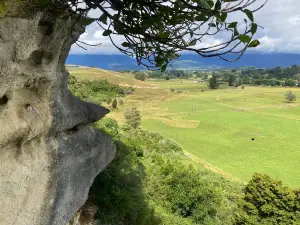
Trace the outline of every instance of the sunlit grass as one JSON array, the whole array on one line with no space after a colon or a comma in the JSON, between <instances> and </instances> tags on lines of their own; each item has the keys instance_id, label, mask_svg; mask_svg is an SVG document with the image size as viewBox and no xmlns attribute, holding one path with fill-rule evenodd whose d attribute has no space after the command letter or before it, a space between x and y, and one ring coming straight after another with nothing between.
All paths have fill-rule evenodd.
<instances>
[{"instance_id":1,"label":"sunlit grass","mask_svg":"<svg viewBox=\"0 0 300 225\"><path fill-rule=\"evenodd\" d=\"M118 74L113 72L89 71L72 71L76 76L92 79L106 79L114 84L136 85L136 91L124 99L125 104L109 114L109 116L124 124L123 112L126 108L134 106L140 110L143 118L142 123L143 128L158 132L176 141L187 151L198 157L199 161L219 173L229 174L238 180L247 181L254 172L266 173L294 187L300 186L300 153L298 140L300 136L300 100L294 103L286 103L284 99L284 93L290 89L284 88L260 87L230 88L225 84L220 87L223 89L208 90L206 82L198 83L191 80L152 80L145 82L135 80L131 75ZM291 89L300 99L300 88ZM175 93L180 89L183 93ZM170 89L175 89L173 93Z\"/></svg>"}]
</instances>

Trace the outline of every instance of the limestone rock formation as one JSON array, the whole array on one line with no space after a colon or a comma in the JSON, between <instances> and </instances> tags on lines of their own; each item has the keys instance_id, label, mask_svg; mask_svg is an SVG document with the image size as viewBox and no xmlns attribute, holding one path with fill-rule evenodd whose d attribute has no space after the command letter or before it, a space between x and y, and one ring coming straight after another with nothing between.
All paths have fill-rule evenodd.
<instances>
[{"instance_id":1,"label":"limestone rock formation","mask_svg":"<svg viewBox=\"0 0 300 225\"><path fill-rule=\"evenodd\" d=\"M61 19L49 12L36 10L28 14L24 13L24 9L12 4L8 6L6 15L0 17L0 225L66 225L78 210L86 201L89 189L96 175L106 167L115 156L115 147L110 137L87 126L90 123L98 120L109 112L105 108L89 103L83 102L71 95L67 88L68 75L64 66L70 47L84 30L78 27L71 32L74 21L70 19Z\"/></svg>"}]
</instances>

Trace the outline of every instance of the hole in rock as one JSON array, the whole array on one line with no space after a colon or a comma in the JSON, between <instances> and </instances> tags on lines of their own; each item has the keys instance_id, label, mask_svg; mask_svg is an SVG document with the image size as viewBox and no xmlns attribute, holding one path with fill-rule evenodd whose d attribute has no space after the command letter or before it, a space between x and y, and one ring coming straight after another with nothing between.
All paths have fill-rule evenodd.
<instances>
[{"instance_id":1,"label":"hole in rock","mask_svg":"<svg viewBox=\"0 0 300 225\"><path fill-rule=\"evenodd\" d=\"M26 104L25 107L27 109L29 109L33 107L29 104Z\"/></svg>"},{"instance_id":2,"label":"hole in rock","mask_svg":"<svg viewBox=\"0 0 300 225\"><path fill-rule=\"evenodd\" d=\"M53 57L51 53L49 52L45 52L41 50L37 50L32 52L29 58L29 60L32 64L38 66L36 65L41 65L43 63L49 64L52 61Z\"/></svg>"},{"instance_id":3,"label":"hole in rock","mask_svg":"<svg viewBox=\"0 0 300 225\"><path fill-rule=\"evenodd\" d=\"M1 97L0 100L0 105L2 105L7 104L8 100L8 97L5 95Z\"/></svg>"},{"instance_id":4,"label":"hole in rock","mask_svg":"<svg viewBox=\"0 0 300 225\"><path fill-rule=\"evenodd\" d=\"M29 59L31 62L32 63L36 65L38 65L42 64L42 60L44 53L43 51L37 50L35 51L33 51L30 56Z\"/></svg>"},{"instance_id":5,"label":"hole in rock","mask_svg":"<svg viewBox=\"0 0 300 225\"><path fill-rule=\"evenodd\" d=\"M36 80L33 80L29 79L25 84L24 86L27 88L30 88L34 85L35 81Z\"/></svg>"},{"instance_id":6,"label":"hole in rock","mask_svg":"<svg viewBox=\"0 0 300 225\"><path fill-rule=\"evenodd\" d=\"M67 130L67 134L72 134L78 131L80 127L80 125L75 125L75 126Z\"/></svg>"},{"instance_id":7,"label":"hole in rock","mask_svg":"<svg viewBox=\"0 0 300 225\"><path fill-rule=\"evenodd\" d=\"M43 34L43 35L47 35L48 36L52 34L53 32L53 23L50 21L41 20L38 25L39 32Z\"/></svg>"}]
</instances>

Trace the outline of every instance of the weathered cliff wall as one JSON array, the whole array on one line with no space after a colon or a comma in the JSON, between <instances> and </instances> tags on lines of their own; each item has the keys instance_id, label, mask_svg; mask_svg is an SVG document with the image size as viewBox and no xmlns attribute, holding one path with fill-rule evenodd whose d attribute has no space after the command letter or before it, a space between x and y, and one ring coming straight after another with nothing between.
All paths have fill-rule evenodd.
<instances>
[{"instance_id":1,"label":"weathered cliff wall","mask_svg":"<svg viewBox=\"0 0 300 225\"><path fill-rule=\"evenodd\" d=\"M65 71L64 64L71 45L79 36L83 30L78 28L71 33L73 21L69 19L59 19L51 13L37 11L33 11L28 15L21 15L24 11L18 11L10 5L5 16L0 17L0 225L65 225L85 202L87 198L88 191L96 175L110 163L115 154L115 147L110 137L94 130L87 126L90 123L98 120L109 111L105 108L89 103L83 102L71 95L67 88L68 73Z\"/></svg>"}]
</instances>

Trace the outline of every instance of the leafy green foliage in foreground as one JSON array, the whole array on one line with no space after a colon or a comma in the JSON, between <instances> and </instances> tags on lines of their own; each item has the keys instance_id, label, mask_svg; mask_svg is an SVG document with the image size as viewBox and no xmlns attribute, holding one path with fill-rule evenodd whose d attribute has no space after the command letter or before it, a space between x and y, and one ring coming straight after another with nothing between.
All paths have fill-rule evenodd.
<instances>
[{"instance_id":1,"label":"leafy green foliage in foreground","mask_svg":"<svg viewBox=\"0 0 300 225\"><path fill-rule=\"evenodd\" d=\"M252 178L244 190L245 194L244 198L242 199L241 206L243 210L242 214L237 216L236 224L242 225L257 225L261 224L270 225L278 224L282 225L293 224L300 224L300 190L293 190L283 185L281 181L272 180L268 175L254 174Z\"/></svg>"},{"instance_id":2,"label":"leafy green foliage in foreground","mask_svg":"<svg viewBox=\"0 0 300 225\"><path fill-rule=\"evenodd\" d=\"M230 200L235 198L233 193L237 191L231 183L207 171L199 170L185 161L182 149L179 145L172 141L163 137L159 134L137 129L131 129L124 132L117 125L115 121L105 118L96 124L97 127L114 136L117 147L117 155L115 160L97 177L93 186L90 192L90 197L100 208L97 215L100 220L110 224L147 225L164 224L174 225L191 224L232 224L234 212L237 205L234 201Z\"/></svg>"}]
</instances>

